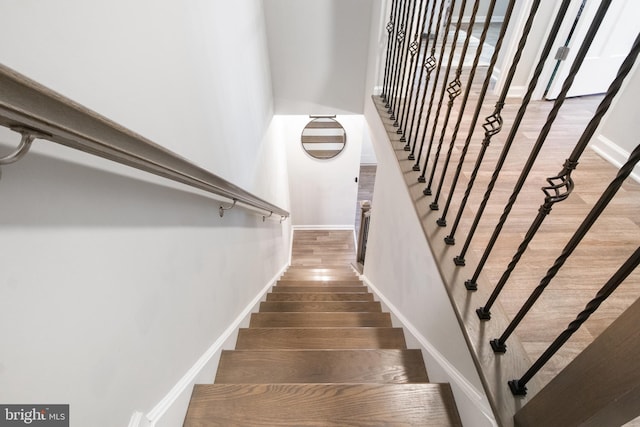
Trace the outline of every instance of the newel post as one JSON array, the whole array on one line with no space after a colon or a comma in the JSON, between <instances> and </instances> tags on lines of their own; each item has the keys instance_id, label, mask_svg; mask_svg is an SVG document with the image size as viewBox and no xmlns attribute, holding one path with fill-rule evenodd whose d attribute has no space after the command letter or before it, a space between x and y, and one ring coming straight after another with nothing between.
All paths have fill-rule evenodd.
<instances>
[{"instance_id":1,"label":"newel post","mask_svg":"<svg viewBox=\"0 0 640 427\"><path fill-rule=\"evenodd\" d=\"M360 202L361 211L360 226L358 237L357 252L357 262L363 264L366 253L366 248L368 233L369 224L369 220L371 213L371 202L367 200Z\"/></svg>"}]
</instances>

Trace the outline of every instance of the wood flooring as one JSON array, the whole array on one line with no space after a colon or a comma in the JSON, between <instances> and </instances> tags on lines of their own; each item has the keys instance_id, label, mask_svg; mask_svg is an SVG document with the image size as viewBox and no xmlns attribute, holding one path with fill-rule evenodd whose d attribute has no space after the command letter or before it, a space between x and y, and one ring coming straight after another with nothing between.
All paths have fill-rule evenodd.
<instances>
[{"instance_id":1,"label":"wood flooring","mask_svg":"<svg viewBox=\"0 0 640 427\"><path fill-rule=\"evenodd\" d=\"M541 187L547 184L546 179L557 174L601 101L602 95L568 99L562 107L501 233L481 275L482 293L474 295L459 290L472 275L534 144L554 103L546 101L534 102L529 106L479 225L469 247L466 267L454 267L452 261L464 243L520 104L520 99L508 99L503 112L504 130L492 139L455 234L455 246L446 246L441 242L450 232L481 147L484 130L478 125L473 134L457 187L452 190L453 174L461 155L474 108L464 110L458 139L451 141L452 130L459 113L458 103L454 105L450 122L445 126L440 116L435 142L444 131L442 154L434 166L435 144L427 166L427 179L435 168L433 190L443 181L438 200L439 210L431 210L428 206L436 200L436 194L426 197L422 192L426 185L418 183L419 172L414 171L401 142L384 111L381 115L425 232L433 240L432 249L447 265L443 268L453 280L449 288L458 305L460 318L473 321L473 310L482 305L510 262L544 200ZM548 346L569 324L640 243L640 184L628 178L620 191L515 331L530 364L540 356ZM575 189L568 199L555 205L512 273L495 307L504 311L507 319L512 319L553 263L603 191L616 174L617 169L588 148L583 154L573 175ZM548 383L640 296L640 269L636 269L619 288L546 365L535 378L541 388ZM470 338L477 350L486 347L488 339L498 337L504 330L505 324L495 330L496 336L485 336L490 326L472 325L478 336ZM496 97L490 94L483 103L480 120L493 112ZM453 164L442 177L443 158L451 143ZM433 225L441 217L451 191L452 196L446 217L446 227ZM496 357L490 351L477 357L481 360ZM476 97L480 85L473 85L471 100ZM523 365L515 374L522 375L528 366ZM478 81L485 77L479 72Z\"/></svg>"}]
</instances>

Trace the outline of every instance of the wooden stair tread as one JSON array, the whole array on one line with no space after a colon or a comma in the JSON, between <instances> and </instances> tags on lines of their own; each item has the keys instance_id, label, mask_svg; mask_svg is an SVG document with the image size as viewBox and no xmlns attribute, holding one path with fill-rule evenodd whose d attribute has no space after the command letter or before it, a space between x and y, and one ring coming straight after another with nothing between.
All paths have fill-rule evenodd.
<instances>
[{"instance_id":1,"label":"wooden stair tread","mask_svg":"<svg viewBox=\"0 0 640 427\"><path fill-rule=\"evenodd\" d=\"M250 327L312 327L392 327L390 313L373 312L338 312L334 313L294 312L269 312L265 313L253 313L251 316Z\"/></svg>"},{"instance_id":2,"label":"wooden stair tread","mask_svg":"<svg viewBox=\"0 0 640 427\"><path fill-rule=\"evenodd\" d=\"M280 292L278 293L269 293L266 300L269 302L280 301L312 301L319 302L342 301L373 301L373 294L369 293L341 293L333 292L331 293L327 292L323 293L303 292Z\"/></svg>"},{"instance_id":3,"label":"wooden stair tread","mask_svg":"<svg viewBox=\"0 0 640 427\"><path fill-rule=\"evenodd\" d=\"M285 293L294 292L326 293L367 293L368 291L367 287L362 284L353 286L340 286L322 285L318 286L291 286L287 285L283 286L274 286L271 292L274 293L287 292Z\"/></svg>"},{"instance_id":4,"label":"wooden stair tread","mask_svg":"<svg viewBox=\"0 0 640 427\"><path fill-rule=\"evenodd\" d=\"M360 279L352 279L320 280L296 279L279 279L276 283L277 286L356 286L360 285L364 286Z\"/></svg>"},{"instance_id":5,"label":"wooden stair tread","mask_svg":"<svg viewBox=\"0 0 640 427\"><path fill-rule=\"evenodd\" d=\"M406 344L402 328L372 328L368 327L350 328L240 328L235 349L381 349L385 348L406 349Z\"/></svg>"},{"instance_id":6,"label":"wooden stair tread","mask_svg":"<svg viewBox=\"0 0 640 427\"><path fill-rule=\"evenodd\" d=\"M403 350L387 349L385 350L245 350L223 351L221 356L215 381L217 383L395 383L428 382L427 374L420 350Z\"/></svg>"},{"instance_id":7,"label":"wooden stair tread","mask_svg":"<svg viewBox=\"0 0 640 427\"><path fill-rule=\"evenodd\" d=\"M274 301L270 302L260 302L260 312L382 312L380 302L340 301Z\"/></svg>"},{"instance_id":8,"label":"wooden stair tread","mask_svg":"<svg viewBox=\"0 0 640 427\"><path fill-rule=\"evenodd\" d=\"M442 426L461 426L449 385L443 384L213 384L195 386L183 427L208 426L360 426L385 425Z\"/></svg>"}]
</instances>

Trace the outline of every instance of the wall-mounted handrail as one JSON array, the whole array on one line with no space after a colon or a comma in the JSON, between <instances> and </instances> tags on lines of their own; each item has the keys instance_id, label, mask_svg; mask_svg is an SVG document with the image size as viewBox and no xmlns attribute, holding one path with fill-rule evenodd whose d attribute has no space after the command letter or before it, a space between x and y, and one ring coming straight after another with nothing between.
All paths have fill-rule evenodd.
<instances>
[{"instance_id":1,"label":"wall-mounted handrail","mask_svg":"<svg viewBox=\"0 0 640 427\"><path fill-rule=\"evenodd\" d=\"M289 217L289 212L260 198L170 151L65 97L35 82L5 66L0 65L0 125L8 127L20 126L45 134L47 140L166 178L233 200L239 204L274 213L282 217Z\"/></svg>"}]
</instances>

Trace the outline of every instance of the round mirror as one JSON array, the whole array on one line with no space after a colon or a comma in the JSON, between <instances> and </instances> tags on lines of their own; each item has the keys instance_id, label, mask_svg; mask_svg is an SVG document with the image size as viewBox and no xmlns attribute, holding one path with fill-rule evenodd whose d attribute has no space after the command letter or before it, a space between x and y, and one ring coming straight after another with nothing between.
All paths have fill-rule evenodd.
<instances>
[{"instance_id":1,"label":"round mirror","mask_svg":"<svg viewBox=\"0 0 640 427\"><path fill-rule=\"evenodd\" d=\"M344 148L346 144L346 133L341 124L332 118L326 118L315 118L306 125L302 132L301 140L304 150L311 156L318 159L329 159L338 155Z\"/></svg>"}]
</instances>

